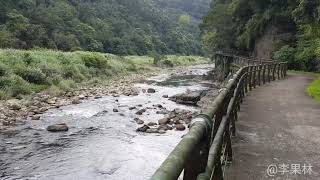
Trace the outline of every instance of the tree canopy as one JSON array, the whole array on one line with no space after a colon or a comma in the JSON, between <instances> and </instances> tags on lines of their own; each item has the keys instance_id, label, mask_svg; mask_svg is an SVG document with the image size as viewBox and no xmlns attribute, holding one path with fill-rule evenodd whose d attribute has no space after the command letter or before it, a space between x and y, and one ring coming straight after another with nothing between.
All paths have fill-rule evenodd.
<instances>
[{"instance_id":1,"label":"tree canopy","mask_svg":"<svg viewBox=\"0 0 320 180\"><path fill-rule=\"evenodd\" d=\"M202 54L200 36L200 31L198 27L201 17L210 9L207 5L210 0L199 0L195 5L194 1L172 0L65 0L0 0L0 48L16 48L21 49L44 48L57 49L67 51L81 50L105 52L124 55L131 54L143 55L156 53L163 54Z\"/></svg>"}]
</instances>

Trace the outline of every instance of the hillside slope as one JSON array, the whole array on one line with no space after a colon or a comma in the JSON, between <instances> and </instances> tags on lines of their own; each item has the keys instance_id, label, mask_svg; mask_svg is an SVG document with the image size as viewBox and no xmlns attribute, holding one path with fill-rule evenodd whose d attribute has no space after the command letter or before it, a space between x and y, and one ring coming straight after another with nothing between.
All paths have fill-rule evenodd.
<instances>
[{"instance_id":1,"label":"hillside slope","mask_svg":"<svg viewBox=\"0 0 320 180\"><path fill-rule=\"evenodd\" d=\"M13 0L9 1L5 0L0 0L0 48L8 48L29 49L38 47L68 51L78 50L97 51L124 55L131 54L137 54L139 55L161 53L159 54L201 54L200 32L198 27L199 17L205 14L208 9L207 5L210 0L200 0L196 1L199 8L192 9L194 1L186 1L184 4L182 0L92 0L88 1L80 0ZM190 6L183 11L178 9ZM177 4L180 6L168 6L171 4ZM191 14L187 13L191 7Z\"/></svg>"}]
</instances>

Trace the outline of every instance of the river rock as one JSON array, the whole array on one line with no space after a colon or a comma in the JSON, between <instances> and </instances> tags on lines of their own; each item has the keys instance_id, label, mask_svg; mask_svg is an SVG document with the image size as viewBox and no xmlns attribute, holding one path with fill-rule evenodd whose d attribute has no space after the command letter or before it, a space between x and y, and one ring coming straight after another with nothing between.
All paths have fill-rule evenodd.
<instances>
[{"instance_id":1,"label":"river rock","mask_svg":"<svg viewBox=\"0 0 320 180\"><path fill-rule=\"evenodd\" d=\"M148 88L147 91L149 93L155 93L156 91L156 90L152 88Z\"/></svg>"},{"instance_id":2,"label":"river rock","mask_svg":"<svg viewBox=\"0 0 320 180\"><path fill-rule=\"evenodd\" d=\"M158 122L159 125L164 125L168 123L170 119L168 118L165 118L158 120Z\"/></svg>"},{"instance_id":3,"label":"river rock","mask_svg":"<svg viewBox=\"0 0 320 180\"><path fill-rule=\"evenodd\" d=\"M134 121L138 124L144 124L144 121L138 118L134 118Z\"/></svg>"},{"instance_id":4,"label":"river rock","mask_svg":"<svg viewBox=\"0 0 320 180\"><path fill-rule=\"evenodd\" d=\"M165 109L164 109L160 111L155 112L157 113L155 114L167 114L171 112Z\"/></svg>"},{"instance_id":5,"label":"river rock","mask_svg":"<svg viewBox=\"0 0 320 180\"><path fill-rule=\"evenodd\" d=\"M119 112L119 110L117 109L113 109L113 112Z\"/></svg>"},{"instance_id":6,"label":"river rock","mask_svg":"<svg viewBox=\"0 0 320 180\"><path fill-rule=\"evenodd\" d=\"M19 110L23 107L21 107L21 103L19 103L19 101L15 99L14 100L10 100L8 101L8 105L9 109L14 110Z\"/></svg>"},{"instance_id":7,"label":"river rock","mask_svg":"<svg viewBox=\"0 0 320 180\"><path fill-rule=\"evenodd\" d=\"M178 124L175 126L176 130L181 131L183 131L187 128L182 124Z\"/></svg>"},{"instance_id":8,"label":"river rock","mask_svg":"<svg viewBox=\"0 0 320 180\"><path fill-rule=\"evenodd\" d=\"M146 125L142 125L144 126L140 127L135 131L140 132L146 132L148 128L149 130L150 128L150 127Z\"/></svg>"},{"instance_id":9,"label":"river rock","mask_svg":"<svg viewBox=\"0 0 320 180\"><path fill-rule=\"evenodd\" d=\"M40 120L40 116L34 116L30 119L33 120Z\"/></svg>"},{"instance_id":10,"label":"river rock","mask_svg":"<svg viewBox=\"0 0 320 180\"><path fill-rule=\"evenodd\" d=\"M51 125L47 127L47 131L54 132L67 131L69 130L68 126L64 123L59 124Z\"/></svg>"},{"instance_id":11,"label":"river rock","mask_svg":"<svg viewBox=\"0 0 320 180\"><path fill-rule=\"evenodd\" d=\"M146 130L146 133L158 133L159 132L157 128L150 128Z\"/></svg>"},{"instance_id":12,"label":"river rock","mask_svg":"<svg viewBox=\"0 0 320 180\"><path fill-rule=\"evenodd\" d=\"M157 133L161 134L165 134L166 132L166 130L161 129L157 131L159 132Z\"/></svg>"},{"instance_id":13,"label":"river rock","mask_svg":"<svg viewBox=\"0 0 320 180\"><path fill-rule=\"evenodd\" d=\"M183 104L192 105L196 105L198 101L200 101L203 96L205 96L206 92L207 91L195 91L191 92L175 95L169 98L169 100L171 100L178 103Z\"/></svg>"},{"instance_id":14,"label":"river rock","mask_svg":"<svg viewBox=\"0 0 320 180\"><path fill-rule=\"evenodd\" d=\"M166 125L160 125L158 128L158 130L163 130L167 131L168 130L172 130L173 129L170 125L164 124Z\"/></svg>"},{"instance_id":15,"label":"river rock","mask_svg":"<svg viewBox=\"0 0 320 180\"><path fill-rule=\"evenodd\" d=\"M72 104L80 104L81 102L79 98L76 98L72 100Z\"/></svg>"},{"instance_id":16,"label":"river rock","mask_svg":"<svg viewBox=\"0 0 320 180\"><path fill-rule=\"evenodd\" d=\"M152 106L162 109L164 107L160 104L156 104Z\"/></svg>"},{"instance_id":17,"label":"river rock","mask_svg":"<svg viewBox=\"0 0 320 180\"><path fill-rule=\"evenodd\" d=\"M77 97L81 100L84 100L86 96L82 94Z\"/></svg>"},{"instance_id":18,"label":"river rock","mask_svg":"<svg viewBox=\"0 0 320 180\"><path fill-rule=\"evenodd\" d=\"M56 103L56 99L54 98L50 99L49 98L46 102L51 105Z\"/></svg>"},{"instance_id":19,"label":"river rock","mask_svg":"<svg viewBox=\"0 0 320 180\"><path fill-rule=\"evenodd\" d=\"M142 109L136 112L137 115L142 115L145 111L146 113L146 109Z\"/></svg>"},{"instance_id":20,"label":"river rock","mask_svg":"<svg viewBox=\"0 0 320 180\"><path fill-rule=\"evenodd\" d=\"M151 126L156 126L158 124L154 122L150 122L146 125Z\"/></svg>"},{"instance_id":21,"label":"river rock","mask_svg":"<svg viewBox=\"0 0 320 180\"><path fill-rule=\"evenodd\" d=\"M95 99L99 99L103 97L99 95L98 95L93 98Z\"/></svg>"},{"instance_id":22,"label":"river rock","mask_svg":"<svg viewBox=\"0 0 320 180\"><path fill-rule=\"evenodd\" d=\"M129 111L130 110L136 109L136 107L129 107Z\"/></svg>"}]
</instances>

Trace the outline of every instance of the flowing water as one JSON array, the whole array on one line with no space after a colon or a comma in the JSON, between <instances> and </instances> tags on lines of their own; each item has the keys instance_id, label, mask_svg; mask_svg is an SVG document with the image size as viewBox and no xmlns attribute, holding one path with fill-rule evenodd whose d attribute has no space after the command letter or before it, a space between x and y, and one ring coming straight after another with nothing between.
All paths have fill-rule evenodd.
<instances>
[{"instance_id":1,"label":"flowing water","mask_svg":"<svg viewBox=\"0 0 320 180\"><path fill-rule=\"evenodd\" d=\"M28 121L19 126L10 128L0 132L0 179L4 180L21 179L64 180L92 179L129 180L144 180L149 178L169 154L187 131L168 131L164 134L151 134L141 133L134 131L139 127L133 119L138 117L146 122L156 122L165 115L156 113L160 109L154 108L153 104L160 104L170 111L176 108L187 109L193 111L199 111L198 107L180 105L161 96L166 95L170 96L190 90L197 90L208 89L206 85L202 84L203 75L214 67L210 65L190 67L188 72L182 76L172 76L165 74L153 77L143 82L139 82L135 85L140 91L139 96L122 96L118 97L106 96L100 99L86 101L77 105L72 105L50 110L43 115L40 121ZM45 130L47 126L56 123L66 123L69 127L69 132L51 133ZM134 106L139 109L148 108L142 116L135 115L136 110L128 110ZM142 89L155 88L156 94L142 93ZM120 112L112 112L115 107Z\"/></svg>"}]
</instances>

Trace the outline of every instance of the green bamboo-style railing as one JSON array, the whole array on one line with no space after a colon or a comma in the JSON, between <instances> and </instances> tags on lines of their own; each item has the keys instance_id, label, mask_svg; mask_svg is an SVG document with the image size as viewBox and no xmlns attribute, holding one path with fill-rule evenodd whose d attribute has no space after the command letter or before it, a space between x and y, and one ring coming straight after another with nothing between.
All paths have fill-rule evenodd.
<instances>
[{"instance_id":1,"label":"green bamboo-style railing","mask_svg":"<svg viewBox=\"0 0 320 180\"><path fill-rule=\"evenodd\" d=\"M192 120L189 132L183 138L151 178L151 180L175 180L182 176L184 180L223 180L225 166L232 161L232 153L231 136L236 136L236 128L235 123L238 118L238 114L241 104L247 93L257 87L278 79L286 77L287 67L287 62L279 62L271 60L248 58L223 54L216 54L214 58L233 64L229 73L235 72L230 80L229 79L225 87L221 89L219 94L208 109Z\"/></svg>"}]
</instances>

